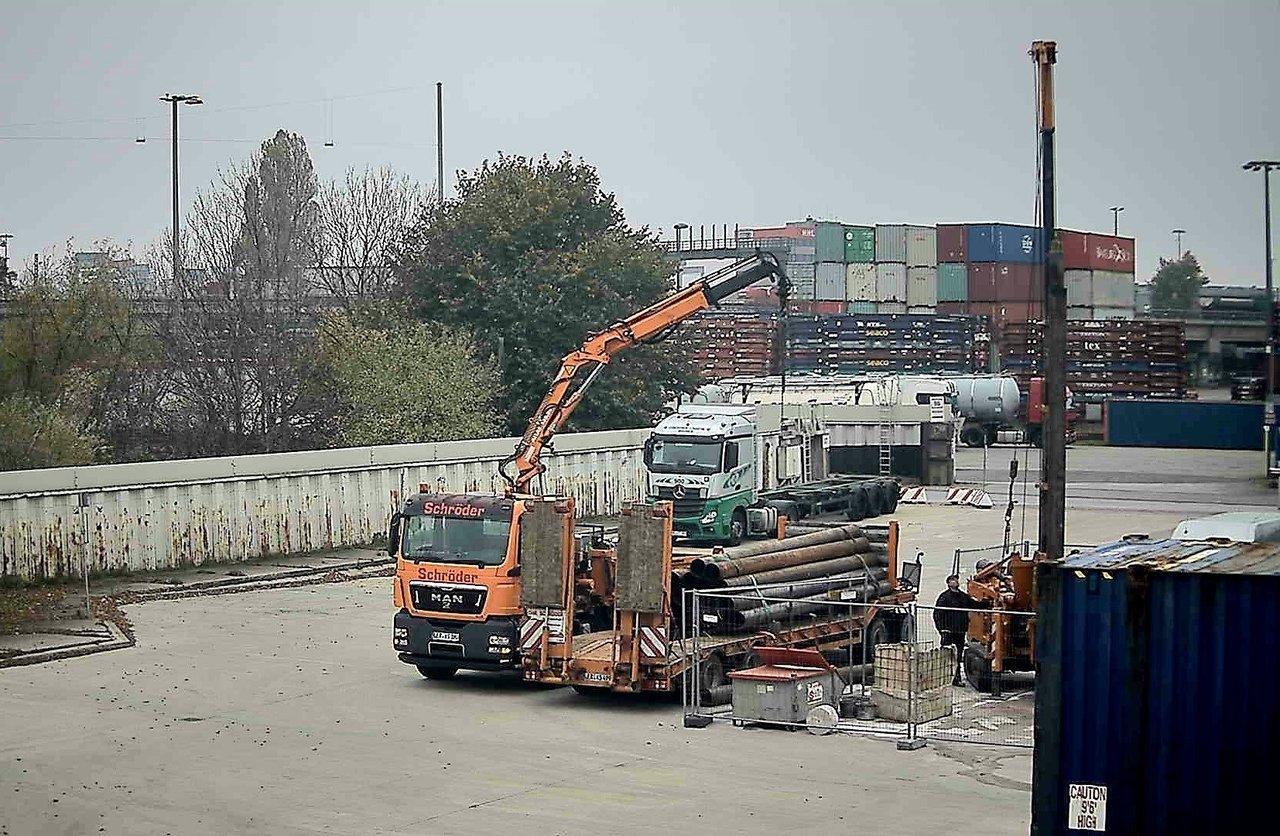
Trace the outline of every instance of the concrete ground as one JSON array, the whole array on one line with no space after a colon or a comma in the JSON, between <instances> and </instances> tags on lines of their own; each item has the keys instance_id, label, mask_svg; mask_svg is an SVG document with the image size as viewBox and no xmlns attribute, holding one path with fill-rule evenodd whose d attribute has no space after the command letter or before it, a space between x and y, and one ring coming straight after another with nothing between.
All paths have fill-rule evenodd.
<instances>
[{"instance_id":1,"label":"concrete ground","mask_svg":"<svg viewBox=\"0 0 1280 836\"><path fill-rule=\"evenodd\" d=\"M462 675L452 683L427 682L396 660L390 646L390 592L385 578L129 605L137 643L130 649L0 672L0 836L35 833L216 834L381 834L743 832L840 832L875 829L901 833L1014 834L1029 828L1030 751L937 741L919 752L900 752L887 740L735 728L721 722L701 731L682 728L680 705L667 701L586 698L565 689L536 689L490 675ZM1069 453L1068 541L1093 543L1136 532L1165 535L1183 518L1232 507L1275 508L1275 495L1256 476L1260 454L1081 448ZM991 477L997 508L900 506L904 555L925 551L924 603L941 591L953 550L1001 543L1005 499ZM960 479L981 477L980 451L961 451ZM1035 538L1035 507L1028 502L1027 537ZM988 454L1005 473L1009 452ZM1022 539L1021 506L1014 514L1015 539Z\"/></svg>"}]
</instances>

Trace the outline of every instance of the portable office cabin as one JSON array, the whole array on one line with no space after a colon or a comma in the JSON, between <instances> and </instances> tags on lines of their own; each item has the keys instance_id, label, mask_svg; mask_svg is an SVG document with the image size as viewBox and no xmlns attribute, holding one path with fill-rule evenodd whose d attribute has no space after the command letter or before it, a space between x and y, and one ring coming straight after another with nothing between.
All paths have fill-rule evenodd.
<instances>
[{"instance_id":1,"label":"portable office cabin","mask_svg":"<svg viewBox=\"0 0 1280 836\"><path fill-rule=\"evenodd\" d=\"M1066 834L1086 829L1129 834L1198 834L1252 830L1271 810L1273 764L1280 738L1280 713L1275 710L1280 674L1275 657L1276 637L1280 632L1280 544L1219 539L1179 540L1127 539L1043 565L1038 574L1037 668L1032 834Z\"/></svg>"}]
</instances>

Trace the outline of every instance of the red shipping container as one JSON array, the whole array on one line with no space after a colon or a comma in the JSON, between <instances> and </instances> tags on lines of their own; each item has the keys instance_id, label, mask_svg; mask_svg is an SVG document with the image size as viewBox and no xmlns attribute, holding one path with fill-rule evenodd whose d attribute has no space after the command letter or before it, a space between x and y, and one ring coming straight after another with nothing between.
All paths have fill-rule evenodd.
<instances>
[{"instance_id":1,"label":"red shipping container","mask_svg":"<svg viewBox=\"0 0 1280 836\"><path fill-rule=\"evenodd\" d=\"M1089 233L1087 237L1088 247L1088 269L1129 273L1135 273L1135 239Z\"/></svg>"},{"instance_id":2,"label":"red shipping container","mask_svg":"<svg viewBox=\"0 0 1280 836\"><path fill-rule=\"evenodd\" d=\"M1063 265L1065 270L1096 270L1131 273L1135 273L1135 239L1066 230L1059 230L1058 234L1063 246Z\"/></svg>"},{"instance_id":3,"label":"red shipping container","mask_svg":"<svg viewBox=\"0 0 1280 836\"><path fill-rule=\"evenodd\" d=\"M739 237L748 239L775 238L812 239L816 237L816 227L810 226L783 226L785 227L745 229L739 229Z\"/></svg>"},{"instance_id":4,"label":"red shipping container","mask_svg":"<svg viewBox=\"0 0 1280 836\"><path fill-rule=\"evenodd\" d=\"M969 302L969 313L990 317L993 331L999 334L1008 324L1039 320L1042 316L1042 306L1037 302Z\"/></svg>"},{"instance_id":5,"label":"red shipping container","mask_svg":"<svg viewBox=\"0 0 1280 836\"><path fill-rule=\"evenodd\" d=\"M967 236L965 227L961 224L937 225L937 260L941 263L962 263L967 261Z\"/></svg>"},{"instance_id":6,"label":"red shipping container","mask_svg":"<svg viewBox=\"0 0 1280 836\"><path fill-rule=\"evenodd\" d=\"M836 315L845 313L846 303L842 301L825 301L815 301L811 303L813 307L811 312L818 315Z\"/></svg>"},{"instance_id":7,"label":"red shipping container","mask_svg":"<svg viewBox=\"0 0 1280 836\"><path fill-rule=\"evenodd\" d=\"M970 264L968 270L968 301L973 302L990 302L996 299L996 290L994 274L994 265L989 263Z\"/></svg>"},{"instance_id":8,"label":"red shipping container","mask_svg":"<svg viewBox=\"0 0 1280 836\"><path fill-rule=\"evenodd\" d=\"M1040 302L1043 298L1043 273L1040 265L1013 263L1000 263L992 265L995 289L995 298L991 301L1028 302Z\"/></svg>"}]
</instances>

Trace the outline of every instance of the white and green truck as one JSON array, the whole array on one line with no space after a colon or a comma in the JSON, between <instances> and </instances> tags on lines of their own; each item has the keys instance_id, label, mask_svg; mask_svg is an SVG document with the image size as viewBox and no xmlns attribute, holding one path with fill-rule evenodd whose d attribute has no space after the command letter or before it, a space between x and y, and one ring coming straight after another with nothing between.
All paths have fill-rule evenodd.
<instances>
[{"instance_id":1,"label":"white and green truck","mask_svg":"<svg viewBox=\"0 0 1280 836\"><path fill-rule=\"evenodd\" d=\"M675 412L659 422L644 446L648 501L667 500L674 504L674 531L696 541L735 543L752 536L771 536L777 531L778 517L785 514L792 522L817 514L837 512L854 521L891 512L896 506L900 487L895 479L853 474L828 475L825 432L803 406L788 407L785 419L778 406L695 403L680 405Z\"/></svg>"}]
</instances>

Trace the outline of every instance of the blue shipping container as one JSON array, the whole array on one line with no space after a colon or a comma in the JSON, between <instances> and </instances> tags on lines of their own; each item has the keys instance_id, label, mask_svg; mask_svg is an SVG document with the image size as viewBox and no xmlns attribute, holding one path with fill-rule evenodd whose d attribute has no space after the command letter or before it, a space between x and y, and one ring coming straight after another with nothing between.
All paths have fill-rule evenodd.
<instances>
[{"instance_id":1,"label":"blue shipping container","mask_svg":"<svg viewBox=\"0 0 1280 836\"><path fill-rule=\"evenodd\" d=\"M966 228L968 258L971 263L1003 262L1018 263L1042 263L1044 254L1043 231L1036 227L1002 224L970 224Z\"/></svg>"},{"instance_id":2,"label":"blue shipping container","mask_svg":"<svg viewBox=\"0 0 1280 836\"><path fill-rule=\"evenodd\" d=\"M1070 834L1085 828L1086 805L1072 805L1072 795L1105 800L1105 832L1143 835L1253 832L1261 816L1269 816L1275 791L1271 768L1280 739L1280 713L1273 707L1280 688L1280 667L1275 664L1275 638L1280 630L1280 544L1161 540L1114 543L1043 566L1038 570L1037 665L1032 834Z\"/></svg>"},{"instance_id":3,"label":"blue shipping container","mask_svg":"<svg viewBox=\"0 0 1280 836\"><path fill-rule=\"evenodd\" d=\"M1173 401L1133 399L1107 399L1104 415L1104 439L1107 444L1118 446L1247 450L1262 450L1264 407L1262 403L1248 402Z\"/></svg>"}]
</instances>

